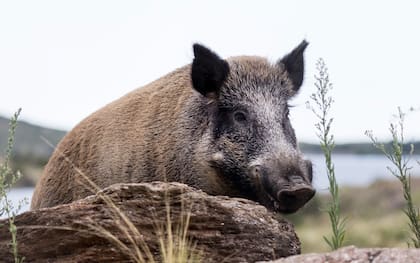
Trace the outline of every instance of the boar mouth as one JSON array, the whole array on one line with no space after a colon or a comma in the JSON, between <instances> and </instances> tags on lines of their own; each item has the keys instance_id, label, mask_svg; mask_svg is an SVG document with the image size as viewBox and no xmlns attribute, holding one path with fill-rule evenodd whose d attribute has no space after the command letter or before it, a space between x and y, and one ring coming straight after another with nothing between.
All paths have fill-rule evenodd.
<instances>
[{"instance_id":1,"label":"boar mouth","mask_svg":"<svg viewBox=\"0 0 420 263\"><path fill-rule=\"evenodd\" d=\"M268 209L274 212L287 213L288 213L284 206L281 205L280 202L271 195L269 189L266 189L266 188L261 180L260 176L256 176L255 179L255 183L257 190L257 201L267 208ZM288 212L292 214L293 211Z\"/></svg>"},{"instance_id":2,"label":"boar mouth","mask_svg":"<svg viewBox=\"0 0 420 263\"><path fill-rule=\"evenodd\" d=\"M266 198L263 198L262 203L262 204L270 210L274 211L275 212L281 212L281 207L280 203L269 194L267 193L265 193L264 196Z\"/></svg>"},{"instance_id":3,"label":"boar mouth","mask_svg":"<svg viewBox=\"0 0 420 263\"><path fill-rule=\"evenodd\" d=\"M272 195L268 193L265 193L262 201L261 202L265 207L274 212L285 213L287 214L290 213L296 212L299 208L299 207L292 209L281 204L279 201L272 197Z\"/></svg>"}]
</instances>

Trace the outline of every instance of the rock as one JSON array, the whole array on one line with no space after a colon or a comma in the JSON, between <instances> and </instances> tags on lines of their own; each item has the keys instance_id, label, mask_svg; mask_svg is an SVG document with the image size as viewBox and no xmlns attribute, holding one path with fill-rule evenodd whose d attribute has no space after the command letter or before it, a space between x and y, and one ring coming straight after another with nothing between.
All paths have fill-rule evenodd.
<instances>
[{"instance_id":1,"label":"rock","mask_svg":"<svg viewBox=\"0 0 420 263\"><path fill-rule=\"evenodd\" d=\"M187 235L196 243L196 248L204 254L205 262L254 262L258 260L270 260L300 253L300 243L291 224L254 202L244 199L221 196L212 196L183 184L155 182L153 183L125 184L113 185L94 195L70 204L26 212L16 217L17 233L19 254L25 257L25 262L134 262L130 254L136 253L132 242L136 242L137 247L145 243L157 261L160 261L158 233L166 221L166 200L170 201L170 214L174 226L178 225L185 217L186 212L190 211L190 222ZM7 225L0 227L0 262L14 262L9 248L10 236ZM105 193L133 224L141 234L131 234L132 240L123 232L131 229L126 227L122 217L115 214L115 209L102 197ZM7 223L3 219L0 224Z\"/></svg>"},{"instance_id":2,"label":"rock","mask_svg":"<svg viewBox=\"0 0 420 263\"><path fill-rule=\"evenodd\" d=\"M354 246L348 246L329 253L316 253L306 254L288 257L268 262L275 263L350 263L415 263L420 262L420 249L385 248L358 248Z\"/></svg>"}]
</instances>

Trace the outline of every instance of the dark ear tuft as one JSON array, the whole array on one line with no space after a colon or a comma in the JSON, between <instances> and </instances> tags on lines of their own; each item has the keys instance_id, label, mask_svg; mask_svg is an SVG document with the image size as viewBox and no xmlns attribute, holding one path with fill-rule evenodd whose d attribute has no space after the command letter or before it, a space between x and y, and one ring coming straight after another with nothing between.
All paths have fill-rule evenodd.
<instances>
[{"instance_id":1,"label":"dark ear tuft","mask_svg":"<svg viewBox=\"0 0 420 263\"><path fill-rule=\"evenodd\" d=\"M298 91L301 85L302 85L304 72L304 62L303 53L309 43L305 40L303 40L294 50L282 58L280 62L284 65L286 70L289 74L289 76L293 84L293 87L294 91Z\"/></svg>"},{"instance_id":2,"label":"dark ear tuft","mask_svg":"<svg viewBox=\"0 0 420 263\"><path fill-rule=\"evenodd\" d=\"M217 97L219 92L220 88L227 77L229 72L229 68L228 63L213 52L207 48L199 44L194 44L193 47L194 55L194 59L192 64L191 75L192 82L193 88L199 92L206 97L213 98Z\"/></svg>"}]
</instances>

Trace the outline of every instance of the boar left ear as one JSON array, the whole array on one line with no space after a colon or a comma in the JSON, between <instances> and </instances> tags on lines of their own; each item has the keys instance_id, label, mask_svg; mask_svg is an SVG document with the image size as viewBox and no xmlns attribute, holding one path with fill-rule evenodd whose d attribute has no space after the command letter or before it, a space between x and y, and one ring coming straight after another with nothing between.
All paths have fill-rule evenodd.
<instances>
[{"instance_id":1,"label":"boar left ear","mask_svg":"<svg viewBox=\"0 0 420 263\"><path fill-rule=\"evenodd\" d=\"M303 40L295 49L288 54L283 57L279 62L280 63L284 65L287 72L293 84L293 89L296 93L297 92L302 84L303 80L304 70L304 62L303 53L309 43L305 40Z\"/></svg>"},{"instance_id":2,"label":"boar left ear","mask_svg":"<svg viewBox=\"0 0 420 263\"><path fill-rule=\"evenodd\" d=\"M194 55L194 59L192 64L191 75L192 82L193 88L199 92L206 97L211 98L217 98L219 93L220 88L227 77L229 72L229 67L228 63L213 52L207 48L199 44L194 44L193 47Z\"/></svg>"}]
</instances>

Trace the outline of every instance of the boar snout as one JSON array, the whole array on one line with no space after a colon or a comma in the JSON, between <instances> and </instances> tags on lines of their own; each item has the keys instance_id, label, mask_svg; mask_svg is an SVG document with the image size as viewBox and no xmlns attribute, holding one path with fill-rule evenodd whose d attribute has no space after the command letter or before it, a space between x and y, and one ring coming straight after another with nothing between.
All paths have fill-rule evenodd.
<instances>
[{"instance_id":1,"label":"boar snout","mask_svg":"<svg viewBox=\"0 0 420 263\"><path fill-rule=\"evenodd\" d=\"M259 183L262 187L263 194L262 203L271 207L276 211L284 213L291 213L295 212L309 201L315 195L315 189L311 186L312 176L312 165L310 161L305 161L302 169L296 167L283 169L280 168L274 169L264 166L258 165L252 167L251 172L254 178L256 178Z\"/></svg>"}]
</instances>

